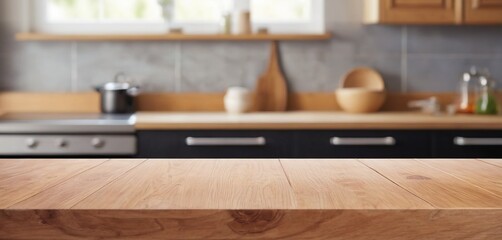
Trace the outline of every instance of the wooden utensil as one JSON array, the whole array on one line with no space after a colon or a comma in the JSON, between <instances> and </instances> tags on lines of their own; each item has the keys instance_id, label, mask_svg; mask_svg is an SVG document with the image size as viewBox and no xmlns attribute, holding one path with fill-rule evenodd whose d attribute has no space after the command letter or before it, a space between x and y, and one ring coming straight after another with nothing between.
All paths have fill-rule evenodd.
<instances>
[{"instance_id":1,"label":"wooden utensil","mask_svg":"<svg viewBox=\"0 0 502 240\"><path fill-rule=\"evenodd\" d=\"M255 105L256 103L256 110L261 111L287 111L288 92L286 80L280 66L280 62L278 50L278 43L275 41L273 41L271 47L271 52L270 61L268 66L268 70L260 77L257 83Z\"/></svg>"},{"instance_id":2,"label":"wooden utensil","mask_svg":"<svg viewBox=\"0 0 502 240\"><path fill-rule=\"evenodd\" d=\"M336 98L339 105L344 111L352 113L367 113L376 112L381 109L385 102L386 98L386 92L382 90L376 90L364 88L341 88L336 91Z\"/></svg>"},{"instance_id":3,"label":"wooden utensil","mask_svg":"<svg viewBox=\"0 0 502 240\"><path fill-rule=\"evenodd\" d=\"M341 88L366 88L376 90L385 90L385 85L384 80L380 73L373 69L365 67L360 67L352 70L346 75L343 78L341 82Z\"/></svg>"}]
</instances>

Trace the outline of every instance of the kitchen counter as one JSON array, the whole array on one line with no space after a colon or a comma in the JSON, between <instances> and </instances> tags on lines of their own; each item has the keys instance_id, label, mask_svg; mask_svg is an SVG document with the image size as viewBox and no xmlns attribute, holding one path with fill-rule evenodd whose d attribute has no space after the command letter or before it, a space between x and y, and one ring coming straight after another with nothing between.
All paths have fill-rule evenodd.
<instances>
[{"instance_id":1,"label":"kitchen counter","mask_svg":"<svg viewBox=\"0 0 502 240\"><path fill-rule=\"evenodd\" d=\"M243 160L68 160L0 160L0 238L5 239L237 239L377 239L409 238L414 239L502 239L502 160Z\"/></svg>"},{"instance_id":2,"label":"kitchen counter","mask_svg":"<svg viewBox=\"0 0 502 240\"><path fill-rule=\"evenodd\" d=\"M275 113L252 113L240 115L229 115L225 113L167 113L139 112L137 115L136 130L184 130L252 130L256 129L265 130L269 129L274 130L283 130L348 129L425 129L429 130L436 129L442 129L446 130L451 129L457 130L466 129L502 129L502 118L499 116L478 116L470 115L448 116L435 116L412 112L387 112L368 114L350 114L339 112L297 112Z\"/></svg>"}]
</instances>

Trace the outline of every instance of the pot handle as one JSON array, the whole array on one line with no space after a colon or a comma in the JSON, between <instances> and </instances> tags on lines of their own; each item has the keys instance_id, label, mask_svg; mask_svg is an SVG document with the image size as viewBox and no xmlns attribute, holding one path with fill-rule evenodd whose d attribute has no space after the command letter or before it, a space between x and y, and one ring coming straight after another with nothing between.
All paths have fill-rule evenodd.
<instances>
[{"instance_id":1,"label":"pot handle","mask_svg":"<svg viewBox=\"0 0 502 240\"><path fill-rule=\"evenodd\" d=\"M138 86L134 86L136 87L132 87L127 90L127 94L130 96L134 97L139 95L140 93L140 87Z\"/></svg>"}]
</instances>

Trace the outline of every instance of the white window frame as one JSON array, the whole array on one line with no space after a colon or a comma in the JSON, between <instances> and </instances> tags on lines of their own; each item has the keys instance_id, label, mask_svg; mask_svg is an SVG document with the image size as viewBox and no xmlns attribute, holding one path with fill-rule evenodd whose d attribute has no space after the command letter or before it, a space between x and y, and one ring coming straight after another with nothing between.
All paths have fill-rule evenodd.
<instances>
[{"instance_id":1,"label":"white window frame","mask_svg":"<svg viewBox=\"0 0 502 240\"><path fill-rule=\"evenodd\" d=\"M153 21L151 22L121 22L87 23L83 22L67 23L50 23L47 19L47 0L32 0L33 30L36 32L54 34L149 34L157 34L166 33L167 29L165 23ZM254 32L261 28L267 28L269 33L314 34L321 34L325 32L325 11L324 4L325 0L312 0L311 14L312 18L311 21L295 23L281 23L253 22L253 29ZM178 28L182 28L184 33L191 34L217 34L220 30L220 23L182 22L173 22L170 27Z\"/></svg>"},{"instance_id":2,"label":"white window frame","mask_svg":"<svg viewBox=\"0 0 502 240\"><path fill-rule=\"evenodd\" d=\"M285 34L289 33L294 34L321 34L325 33L326 29L325 10L325 0L312 0L311 13L310 12L311 21L290 23L268 22L253 22L253 31L255 32L262 28L267 28L270 33L281 34Z\"/></svg>"}]
</instances>

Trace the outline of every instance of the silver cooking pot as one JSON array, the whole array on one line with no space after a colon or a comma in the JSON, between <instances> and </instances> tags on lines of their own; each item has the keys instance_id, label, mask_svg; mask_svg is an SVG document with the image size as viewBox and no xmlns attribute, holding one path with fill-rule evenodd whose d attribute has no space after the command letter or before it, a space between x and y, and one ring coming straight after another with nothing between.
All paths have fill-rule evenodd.
<instances>
[{"instance_id":1,"label":"silver cooking pot","mask_svg":"<svg viewBox=\"0 0 502 240\"><path fill-rule=\"evenodd\" d=\"M115 114L133 113L136 111L135 102L135 98L139 93L139 86L135 86L129 83L123 82L110 82L95 88L100 94L101 102L101 109L102 113Z\"/></svg>"}]
</instances>

